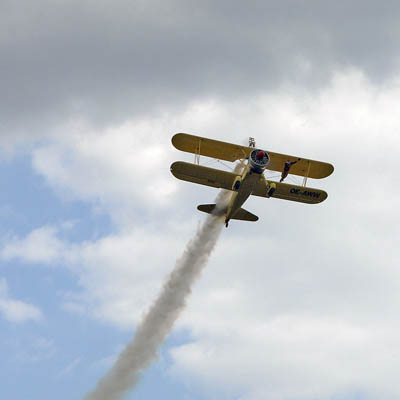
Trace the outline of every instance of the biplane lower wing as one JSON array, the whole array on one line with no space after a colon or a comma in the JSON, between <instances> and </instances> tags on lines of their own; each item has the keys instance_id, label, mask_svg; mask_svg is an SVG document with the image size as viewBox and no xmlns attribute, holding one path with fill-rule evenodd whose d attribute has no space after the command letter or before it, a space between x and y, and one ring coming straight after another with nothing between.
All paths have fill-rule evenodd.
<instances>
[{"instance_id":1,"label":"biplane lower wing","mask_svg":"<svg viewBox=\"0 0 400 400\"><path fill-rule=\"evenodd\" d=\"M237 175L227 171L220 170L184 162L174 162L171 166L171 173L177 178L185 181L228 190L232 190L235 179ZM322 190L277 182L273 182L276 188L272 196L268 195L269 190L266 185L265 180L261 179L252 194L261 197L270 197L305 203L312 204L316 204L324 201L327 197L327 193Z\"/></svg>"},{"instance_id":2,"label":"biplane lower wing","mask_svg":"<svg viewBox=\"0 0 400 400\"><path fill-rule=\"evenodd\" d=\"M172 139L172 144L179 150L195 154L232 162L238 160L248 158L253 148L210 139L184 133L176 133ZM324 178L332 174L334 168L331 164L319 161L297 157L265 150L270 155L270 161L266 168L275 171L282 172L286 161L297 161L292 166L289 173L294 175L316 179Z\"/></svg>"},{"instance_id":3,"label":"biplane lower wing","mask_svg":"<svg viewBox=\"0 0 400 400\"><path fill-rule=\"evenodd\" d=\"M206 167L194 164L183 162L174 162L171 166L171 171L174 176L179 179L190 182L223 189L231 190L235 179L237 175L233 173L221 170Z\"/></svg>"},{"instance_id":4,"label":"biplane lower wing","mask_svg":"<svg viewBox=\"0 0 400 400\"><path fill-rule=\"evenodd\" d=\"M316 204L321 202L325 200L328 196L326 192L322 190L308 187L282 183L277 182L273 182L276 188L271 197L268 194L269 190L261 180L260 182L252 194L261 197L270 197L282 199L304 203L312 204Z\"/></svg>"}]
</instances>

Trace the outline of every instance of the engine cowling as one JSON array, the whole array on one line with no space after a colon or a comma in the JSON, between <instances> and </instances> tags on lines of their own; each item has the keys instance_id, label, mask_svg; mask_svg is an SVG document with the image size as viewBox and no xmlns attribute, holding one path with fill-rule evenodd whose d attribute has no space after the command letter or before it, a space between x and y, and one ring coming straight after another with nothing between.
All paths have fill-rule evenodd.
<instances>
[{"instance_id":1,"label":"engine cowling","mask_svg":"<svg viewBox=\"0 0 400 400\"><path fill-rule=\"evenodd\" d=\"M266 168L270 160L269 154L263 150L255 149L250 153L249 160L249 164L253 172L262 173Z\"/></svg>"}]
</instances>

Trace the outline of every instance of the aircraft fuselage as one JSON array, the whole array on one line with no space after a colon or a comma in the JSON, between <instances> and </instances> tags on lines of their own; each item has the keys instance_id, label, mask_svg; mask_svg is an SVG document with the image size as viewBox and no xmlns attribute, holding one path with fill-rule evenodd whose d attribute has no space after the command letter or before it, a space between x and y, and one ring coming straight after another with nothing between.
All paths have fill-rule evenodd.
<instances>
[{"instance_id":1,"label":"aircraft fuselage","mask_svg":"<svg viewBox=\"0 0 400 400\"><path fill-rule=\"evenodd\" d=\"M228 206L225 221L226 225L228 225L230 219L234 217L235 213L240 209L245 202L250 196L258 184L260 180L265 180L265 179L262 173L258 173L251 169L249 165L247 165L243 174L242 174L240 186L237 190L233 192L232 197Z\"/></svg>"}]
</instances>

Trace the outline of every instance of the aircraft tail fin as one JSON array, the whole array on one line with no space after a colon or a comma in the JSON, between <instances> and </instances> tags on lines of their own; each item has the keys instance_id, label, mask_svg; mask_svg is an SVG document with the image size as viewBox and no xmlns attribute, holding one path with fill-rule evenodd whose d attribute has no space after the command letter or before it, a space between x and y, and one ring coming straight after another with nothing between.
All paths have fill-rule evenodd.
<instances>
[{"instance_id":1,"label":"aircraft tail fin","mask_svg":"<svg viewBox=\"0 0 400 400\"><path fill-rule=\"evenodd\" d=\"M230 218L235 220L252 221L256 221L259 219L257 216L242 208L241 208ZM215 209L216 205L217 204L202 204L204 205L199 205L197 208L198 210L209 214L212 214ZM226 210L222 210L217 216L221 216L225 214Z\"/></svg>"}]
</instances>

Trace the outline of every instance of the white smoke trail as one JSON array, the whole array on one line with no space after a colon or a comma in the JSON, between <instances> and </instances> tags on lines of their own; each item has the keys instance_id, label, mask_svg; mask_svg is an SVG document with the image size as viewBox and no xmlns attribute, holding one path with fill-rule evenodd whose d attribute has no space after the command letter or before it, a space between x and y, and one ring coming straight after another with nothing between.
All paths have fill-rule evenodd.
<instances>
[{"instance_id":1,"label":"white smoke trail","mask_svg":"<svg viewBox=\"0 0 400 400\"><path fill-rule=\"evenodd\" d=\"M201 271L206 265L209 257L215 246L224 222L223 218L209 215L194 237L188 244L182 256L177 262L172 272L164 284L158 297L152 305L137 328L136 333L133 339L122 352L110 371L100 380L94 390L85 396L84 400L120 400L137 384L141 376L141 372L158 356L158 350L171 330L179 315L186 305L186 301L191 292L191 286L199 276ZM215 214L226 207L232 192L228 191L221 191L216 200L217 205Z\"/></svg>"}]
</instances>

